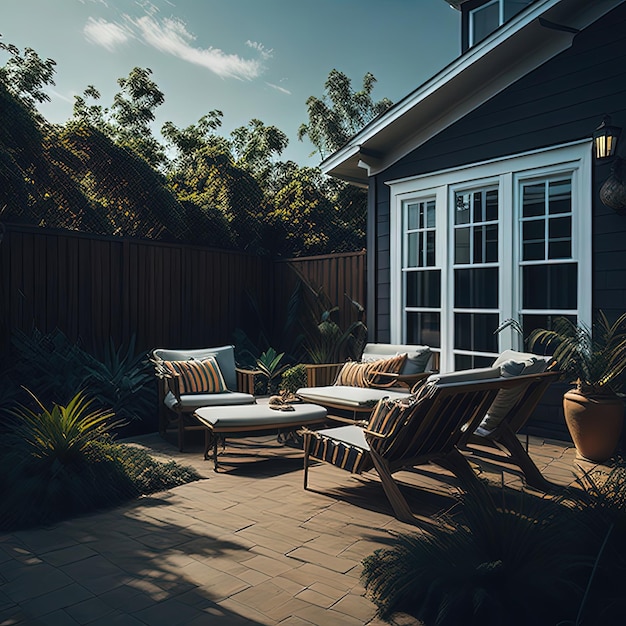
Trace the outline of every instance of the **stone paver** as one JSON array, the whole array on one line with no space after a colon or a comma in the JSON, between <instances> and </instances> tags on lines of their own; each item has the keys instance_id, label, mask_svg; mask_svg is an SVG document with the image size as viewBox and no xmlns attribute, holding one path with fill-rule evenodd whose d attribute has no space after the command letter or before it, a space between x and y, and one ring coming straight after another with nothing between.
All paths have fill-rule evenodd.
<instances>
[{"instance_id":1,"label":"stone paver","mask_svg":"<svg viewBox=\"0 0 626 626\"><path fill-rule=\"evenodd\" d=\"M175 445L152 434L134 440L162 460L175 460L198 469L204 477L201 481L138 500L117 509L62 522L51 527L0 535L0 626L17 624L155 626L219 624L223 626L264 625L297 626L382 626L359 580L364 557L387 545L397 533L419 530L395 519L375 474L357 478L323 463L310 468L310 492L302 489L301 451L281 445L269 438L232 441L221 458L222 469L218 474L202 458L202 442L192 443L185 453L179 453ZM402 472L398 477L409 484L404 489L418 518L425 521L451 504L457 483L448 473L436 468L423 468L423 472ZM530 452L548 479L560 484L571 484L580 471L594 466L577 459L572 446L529 437ZM489 461L470 459L482 476L519 487L522 481L514 468L504 468L497 458ZM404 618L398 622L407 626L414 622Z\"/></svg>"}]
</instances>

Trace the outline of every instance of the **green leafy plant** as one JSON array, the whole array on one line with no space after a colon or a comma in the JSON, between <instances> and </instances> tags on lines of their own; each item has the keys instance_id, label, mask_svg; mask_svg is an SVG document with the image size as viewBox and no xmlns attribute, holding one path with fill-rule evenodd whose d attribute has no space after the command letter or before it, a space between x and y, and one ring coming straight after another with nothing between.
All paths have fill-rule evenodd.
<instances>
[{"instance_id":1,"label":"green leafy plant","mask_svg":"<svg viewBox=\"0 0 626 626\"><path fill-rule=\"evenodd\" d=\"M362 578L368 593L377 606L379 617L389 621L401 613L411 615L427 626L455 626L459 624L489 626L504 624L554 626L557 622L574 617L599 544L573 509L562 501L536 498L524 493L508 494L503 487L496 495L483 483L468 489L454 510L440 516L422 533L399 535L389 548L379 550L364 560Z\"/></svg>"},{"instance_id":2,"label":"green leafy plant","mask_svg":"<svg viewBox=\"0 0 626 626\"><path fill-rule=\"evenodd\" d=\"M37 390L38 398L43 402L48 404L54 402L65 403L84 387L89 367L94 365L95 359L80 347L78 343L70 341L62 331L57 329L49 333L43 333L35 327L29 335L16 329L12 335L12 343L15 354L15 364L10 374L15 388L19 388L27 383L29 388ZM28 397L24 396L24 401L29 401Z\"/></svg>"},{"instance_id":3,"label":"green leafy plant","mask_svg":"<svg viewBox=\"0 0 626 626\"><path fill-rule=\"evenodd\" d=\"M282 375L281 379L280 388L289 393L294 393L299 389L307 385L307 377L306 366L303 364L298 364L285 370Z\"/></svg>"},{"instance_id":4,"label":"green leafy plant","mask_svg":"<svg viewBox=\"0 0 626 626\"><path fill-rule=\"evenodd\" d=\"M348 359L359 360L367 339L367 328L363 320L365 312L360 304L345 294L346 299L357 310L358 319L349 324L346 329L342 329L333 317L339 312L339 306L332 306L328 298L322 290L317 291L311 290L314 297L314 302L309 308L309 319L316 319L316 324L305 326L305 346L310 362L316 364L343 362Z\"/></svg>"},{"instance_id":5,"label":"green leafy plant","mask_svg":"<svg viewBox=\"0 0 626 626\"><path fill-rule=\"evenodd\" d=\"M266 393L272 393L276 390L277 382L280 378L282 374L288 366L286 365L281 366L280 363L284 356L284 353L278 354L275 349L270 347L256 360L256 365L260 376L266 379Z\"/></svg>"},{"instance_id":6,"label":"green leafy plant","mask_svg":"<svg viewBox=\"0 0 626 626\"><path fill-rule=\"evenodd\" d=\"M626 369L626 313L622 315L612 324L603 312L599 311L594 324L590 327L581 323L576 324L566 317L555 318L553 329L536 329L529 334L528 343L530 348L542 347L547 352L553 351L553 355L562 370L571 381L575 382L578 390L585 395L601 395L618 393L623 387L622 377Z\"/></svg>"},{"instance_id":7,"label":"green leafy plant","mask_svg":"<svg viewBox=\"0 0 626 626\"><path fill-rule=\"evenodd\" d=\"M111 411L95 408L93 400L80 391L65 406L55 404L48 410L35 395L31 394L37 409L22 406L15 409L0 442L0 499L3 505L0 515L0 530L10 530L40 525L98 509L113 506L144 493L197 479L197 474L187 469L176 471L176 466L157 463L136 447L115 443L110 433L116 425Z\"/></svg>"},{"instance_id":8,"label":"green leafy plant","mask_svg":"<svg viewBox=\"0 0 626 626\"><path fill-rule=\"evenodd\" d=\"M105 348L104 357L102 361L93 360L86 368L87 377L84 383L91 395L99 405L110 407L117 418L127 421L138 421L150 415L156 405L156 391L153 372L147 357L143 354L135 354L135 336L133 336L127 347L116 348L112 338Z\"/></svg>"}]
</instances>

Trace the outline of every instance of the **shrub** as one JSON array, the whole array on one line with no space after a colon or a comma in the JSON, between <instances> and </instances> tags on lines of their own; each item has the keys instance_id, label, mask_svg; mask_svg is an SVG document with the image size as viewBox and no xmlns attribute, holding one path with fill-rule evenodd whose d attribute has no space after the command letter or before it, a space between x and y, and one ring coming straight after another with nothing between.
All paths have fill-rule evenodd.
<instances>
[{"instance_id":1,"label":"shrub","mask_svg":"<svg viewBox=\"0 0 626 626\"><path fill-rule=\"evenodd\" d=\"M89 400L80 391L64 406L56 404L49 410L33 395L38 411L23 407L12 412L12 418L0 442L0 500L3 504L0 520L0 530L13 530L49 523L94 510L113 506L144 493L160 490L199 478L192 470L155 461L143 450L114 442L110 433L115 426L110 411L92 408L93 400Z\"/></svg>"},{"instance_id":2,"label":"shrub","mask_svg":"<svg viewBox=\"0 0 626 626\"><path fill-rule=\"evenodd\" d=\"M306 386L307 382L307 377L306 366L303 364L299 364L289 368L283 372L280 386L282 390L284 390L290 393L294 393L299 389Z\"/></svg>"},{"instance_id":3,"label":"shrub","mask_svg":"<svg viewBox=\"0 0 626 626\"><path fill-rule=\"evenodd\" d=\"M534 498L524 493L509 497L503 490L495 496L481 483L461 496L460 514L443 514L428 531L418 534L400 535L389 548L379 550L364 560L363 579L367 591L377 606L380 618L390 621L396 613L410 614L428 626L478 625L485 626L530 624L552 626L575 618L601 542L576 512L576 508L563 501Z\"/></svg>"}]
</instances>

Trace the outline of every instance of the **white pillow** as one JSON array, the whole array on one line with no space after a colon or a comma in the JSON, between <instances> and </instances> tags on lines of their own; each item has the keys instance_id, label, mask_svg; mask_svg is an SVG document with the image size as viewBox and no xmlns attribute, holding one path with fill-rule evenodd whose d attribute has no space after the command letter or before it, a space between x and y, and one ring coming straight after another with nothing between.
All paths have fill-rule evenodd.
<instances>
[{"instance_id":1,"label":"white pillow","mask_svg":"<svg viewBox=\"0 0 626 626\"><path fill-rule=\"evenodd\" d=\"M541 373L545 371L548 364L547 358L529 353L522 353L511 350L506 350L494 361L494 365L500 368L501 376L510 378L522 375ZM482 436L487 435L497 427L510 410L517 402L531 382L514 388L500 390L477 429L475 433Z\"/></svg>"}]
</instances>

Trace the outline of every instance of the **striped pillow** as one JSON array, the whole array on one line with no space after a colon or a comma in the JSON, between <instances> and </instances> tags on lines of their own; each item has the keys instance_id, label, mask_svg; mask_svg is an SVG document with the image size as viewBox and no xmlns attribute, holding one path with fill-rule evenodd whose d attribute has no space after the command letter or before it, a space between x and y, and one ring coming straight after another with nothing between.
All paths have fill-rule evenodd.
<instances>
[{"instance_id":1,"label":"striped pillow","mask_svg":"<svg viewBox=\"0 0 626 626\"><path fill-rule=\"evenodd\" d=\"M201 361L197 360L179 361L163 361L162 365L171 376L177 377L179 385L179 390L181 394L197 393L219 393L227 391L226 385L216 359L211 356Z\"/></svg>"},{"instance_id":2,"label":"striped pillow","mask_svg":"<svg viewBox=\"0 0 626 626\"><path fill-rule=\"evenodd\" d=\"M339 385L358 387L369 387L369 376L371 372L382 372L399 373L403 366L408 355L405 353L393 357L364 363L360 362L348 362L344 364L339 372L334 384Z\"/></svg>"}]
</instances>

